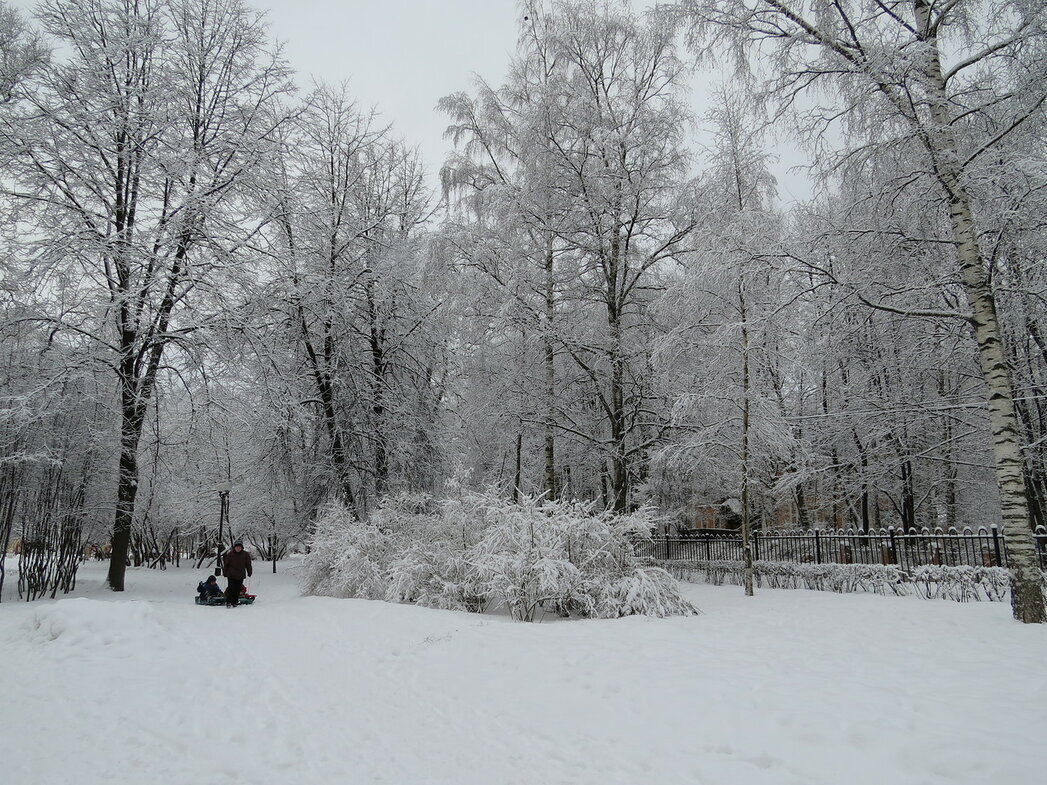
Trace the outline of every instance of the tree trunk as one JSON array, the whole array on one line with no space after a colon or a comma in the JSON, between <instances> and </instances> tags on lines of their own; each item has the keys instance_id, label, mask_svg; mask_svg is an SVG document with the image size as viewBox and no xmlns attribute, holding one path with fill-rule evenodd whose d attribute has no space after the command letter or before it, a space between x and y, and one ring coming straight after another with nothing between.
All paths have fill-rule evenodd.
<instances>
[{"instance_id":1,"label":"tree trunk","mask_svg":"<svg viewBox=\"0 0 1047 785\"><path fill-rule=\"evenodd\" d=\"M326 372L318 371L316 375L323 412L323 419L331 442L332 452L332 460L338 480L341 499L353 514L356 515L355 496L352 488L349 462L347 452L338 422L333 390L333 383L327 376Z\"/></svg>"},{"instance_id":2,"label":"tree trunk","mask_svg":"<svg viewBox=\"0 0 1047 785\"><path fill-rule=\"evenodd\" d=\"M753 557L751 541L751 526L749 510L749 442L750 398L749 341L747 322L747 312L744 293L744 283L740 277L738 287L741 321L742 351L742 418L741 451L742 476L741 489L741 532L743 563L743 577L745 596L754 596L753 579Z\"/></svg>"},{"instance_id":3,"label":"tree trunk","mask_svg":"<svg viewBox=\"0 0 1047 785\"><path fill-rule=\"evenodd\" d=\"M1047 621L1036 543L1031 523L1020 443L1020 432L1013 397L1013 386L1010 369L1005 359L995 301L984 272L966 194L954 183L956 189L950 209L954 237L960 258L961 274L973 315L972 319L980 367L988 389L988 406L1003 522L1007 538L1009 567L1011 571L1012 609L1015 618L1026 623L1042 623Z\"/></svg>"},{"instance_id":4,"label":"tree trunk","mask_svg":"<svg viewBox=\"0 0 1047 785\"><path fill-rule=\"evenodd\" d=\"M902 528L905 533L916 528L915 492L912 462L907 458L902 461L901 468L901 503L900 507Z\"/></svg>"},{"instance_id":5,"label":"tree trunk","mask_svg":"<svg viewBox=\"0 0 1047 785\"><path fill-rule=\"evenodd\" d=\"M143 430L147 409L152 397L166 342L162 337L167 331L176 299L177 288L191 242L191 234L187 229L179 239L163 296L157 310L156 322L147 337L150 341L139 350L140 328L134 323L125 301L121 301L117 309L117 324L120 332L121 354L119 373L121 396L121 427L117 498L112 543L113 549L106 583L115 591L123 591L127 556L138 488L138 447ZM114 264L123 279L126 275L126 265L118 254Z\"/></svg>"},{"instance_id":6,"label":"tree trunk","mask_svg":"<svg viewBox=\"0 0 1047 785\"><path fill-rule=\"evenodd\" d=\"M628 462L626 444L627 433L625 409L625 361L622 343L622 314L618 291L619 286L621 245L616 230L611 246L607 283L606 302L610 340L609 358L611 366L611 387L609 421L611 440L611 449L609 478L611 485L611 509L618 514L628 511Z\"/></svg>"},{"instance_id":7,"label":"tree trunk","mask_svg":"<svg viewBox=\"0 0 1047 785\"><path fill-rule=\"evenodd\" d=\"M802 481L796 485L794 493L794 499L797 512L797 521L799 528L806 531L811 528L810 517L805 493Z\"/></svg>"},{"instance_id":8,"label":"tree trunk","mask_svg":"<svg viewBox=\"0 0 1047 785\"><path fill-rule=\"evenodd\" d=\"M843 528L842 514L840 501L842 494L842 483L840 477L840 464L835 442L830 450L831 466L830 485L831 507L831 527L836 528ZM828 403L828 375L824 362L821 369L821 407L824 416L828 417L830 411Z\"/></svg>"},{"instance_id":9,"label":"tree trunk","mask_svg":"<svg viewBox=\"0 0 1047 785\"><path fill-rule=\"evenodd\" d=\"M545 393L544 452L544 476L543 485L548 498L555 498L557 494L555 464L554 408L556 404L555 354L553 340L554 320L555 316L554 261L551 235L547 246L545 259L545 332L543 339L545 374Z\"/></svg>"},{"instance_id":10,"label":"tree trunk","mask_svg":"<svg viewBox=\"0 0 1047 785\"><path fill-rule=\"evenodd\" d=\"M514 503L519 503L521 494L522 476L522 452L523 434L521 428L518 432L515 444L515 461L512 499Z\"/></svg>"},{"instance_id":11,"label":"tree trunk","mask_svg":"<svg viewBox=\"0 0 1047 785\"><path fill-rule=\"evenodd\" d=\"M945 80L942 74L937 37L930 22L930 7L927 0L914 0L914 9L921 37L927 45L925 71L928 81L928 103L932 120L926 141L935 171L949 198L949 215L962 281L972 313L971 321L978 350L979 365L988 391L988 406L1003 522L1007 537L1013 616L1026 623L1044 623L1047 619L1035 538L1031 525L1020 443L1020 430L1015 408L1011 370L1006 360L995 300L984 266L967 189L961 180L959 164L961 158L954 133Z\"/></svg>"},{"instance_id":12,"label":"tree trunk","mask_svg":"<svg viewBox=\"0 0 1047 785\"><path fill-rule=\"evenodd\" d=\"M324 323L323 362L313 344L302 304L297 303L297 308L303 341L320 401L324 425L331 443L331 457L339 485L339 496L354 517L358 515L354 493L352 488L348 456L337 418L337 412L331 368L334 349L333 329L330 323Z\"/></svg>"},{"instance_id":13,"label":"tree trunk","mask_svg":"<svg viewBox=\"0 0 1047 785\"><path fill-rule=\"evenodd\" d=\"M375 494L379 499L386 493L389 472L388 463L388 453L385 429L385 389L386 385L385 330L380 326L378 309L374 291L374 281L369 277L366 290L369 321L369 342L372 364L372 401L374 456Z\"/></svg>"},{"instance_id":14,"label":"tree trunk","mask_svg":"<svg viewBox=\"0 0 1047 785\"><path fill-rule=\"evenodd\" d=\"M615 361L612 373L612 389L611 402L612 406L611 429L612 452L611 456L609 477L611 485L611 510L622 514L628 510L629 475L626 448L626 431L624 407L624 387L620 357Z\"/></svg>"},{"instance_id":15,"label":"tree trunk","mask_svg":"<svg viewBox=\"0 0 1047 785\"><path fill-rule=\"evenodd\" d=\"M112 550L107 578L108 585L114 591L123 591L125 587L125 577L138 485L138 447L144 424L143 407L136 394L133 380L126 378L122 381L121 430L116 512L112 540Z\"/></svg>"},{"instance_id":16,"label":"tree trunk","mask_svg":"<svg viewBox=\"0 0 1047 785\"><path fill-rule=\"evenodd\" d=\"M859 454L860 464L861 484L860 507L860 525L863 532L868 533L872 525L870 510L870 498L868 480L868 473L869 461L866 447L862 443L856 430L852 429L852 435Z\"/></svg>"}]
</instances>

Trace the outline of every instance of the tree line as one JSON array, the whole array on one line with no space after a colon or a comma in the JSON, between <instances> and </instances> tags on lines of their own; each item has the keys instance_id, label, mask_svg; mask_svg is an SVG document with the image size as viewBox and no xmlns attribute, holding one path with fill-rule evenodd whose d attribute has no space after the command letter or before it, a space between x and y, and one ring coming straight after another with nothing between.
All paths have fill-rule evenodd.
<instances>
[{"instance_id":1,"label":"tree line","mask_svg":"<svg viewBox=\"0 0 1047 785\"><path fill-rule=\"evenodd\" d=\"M109 584L122 590L125 566L176 541L214 549L217 483L233 480L233 525L263 549L278 550L310 527L324 503L337 501L362 521L389 495L439 493L449 479L519 500L527 494L582 500L622 514L651 503L678 527L727 515L748 531L757 526L943 527L1002 523L1008 530L1017 618L1044 620L1032 527L1047 524L1047 283L1044 229L1047 10L1029 2L690 0L640 13L626 3L568 0L521 3L519 42L502 84L478 79L440 101L453 151L439 166L439 188L410 144L339 85L298 91L262 14L239 0L76 0L43 3L32 19L0 10L0 147L2 202L0 540L31 542L66 531L110 554ZM784 205L772 174L774 141L786 133L809 153L814 196ZM690 90L696 78L707 87L703 109Z\"/></svg>"}]
</instances>

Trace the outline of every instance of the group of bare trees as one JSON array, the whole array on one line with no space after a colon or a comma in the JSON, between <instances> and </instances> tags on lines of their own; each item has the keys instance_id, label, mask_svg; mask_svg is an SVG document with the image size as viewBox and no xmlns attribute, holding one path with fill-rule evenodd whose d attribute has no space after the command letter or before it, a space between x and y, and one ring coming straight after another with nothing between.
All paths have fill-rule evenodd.
<instances>
[{"instance_id":1,"label":"group of bare trees","mask_svg":"<svg viewBox=\"0 0 1047 785\"><path fill-rule=\"evenodd\" d=\"M4 197L3 343L7 362L4 380L3 541L26 553L43 520L85 519L93 524L73 538L75 552L93 543L111 550L109 585L121 591L128 562L164 563L178 543L198 543L201 528L215 541L218 483L233 482L237 517L226 534L247 534L272 555L282 553L331 492L363 516L376 499L406 481L430 483L439 468L431 429L417 425L416 409L437 417L446 346L432 340L427 324L439 301L426 290L419 229L431 216L430 200L416 154L340 90L324 87L299 97L261 14L239 0L86 0L43 3L31 23L5 7L0 80L4 101L0 124Z\"/></svg>"},{"instance_id":2,"label":"group of bare trees","mask_svg":"<svg viewBox=\"0 0 1047 785\"><path fill-rule=\"evenodd\" d=\"M564 2L548 9L532 3L522 28L520 48L506 84L496 88L480 80L474 94L454 93L441 104L452 120L449 134L459 148L442 171L451 206L440 237L466 286L481 294L471 302L475 333L468 337L483 346L461 370L469 384L470 407L483 416L466 427L481 449L475 460L483 472L512 478L510 488L531 490L532 460L540 454L540 489L547 493L601 499L609 509L629 510L633 487L645 483L651 453L667 430L667 407L653 374L653 351L659 328L649 312L664 286L666 270L689 253L688 238L699 223L684 143L687 115L683 99L685 71L678 54L676 30L667 17L642 18L627 8ZM497 447L481 434L494 427L516 441L509 473Z\"/></svg>"},{"instance_id":3,"label":"group of bare trees","mask_svg":"<svg viewBox=\"0 0 1047 785\"><path fill-rule=\"evenodd\" d=\"M945 416L938 427L901 416L880 424L873 442L855 429L854 440L865 466L870 448L891 448L898 458L900 488L894 506L903 525L916 523L917 465L924 457L946 463L943 508L955 505L957 457L953 451L969 425L963 417L951 418L946 400L960 405L976 396L985 406L988 424L978 435L989 445L1001 519L1013 537L1014 616L1029 623L1046 620L1032 525L1038 514L1037 472L1044 452L1033 431L1031 410L1043 405L1038 386L1023 389L1017 380L1030 372L1022 360L1040 330L1031 309L1044 316L1042 284L1022 275L1029 267L1028 240L1042 234L1028 208L1042 209L1045 103L1047 99L1047 10L1039 3L988 0L818 3L807 0L694 0L683 5L696 45L708 51L738 51L771 104L796 111L834 193L810 210L818 220L829 219L828 231L806 231L784 251L819 285L839 289L879 315L866 314L860 329L885 315L925 320L918 345L873 339L866 351L877 401L904 406L914 396ZM1031 265L1043 268L1041 244ZM908 333L913 327L895 322L891 327ZM928 388L937 382L939 404ZM914 379L905 366L917 365ZM954 356L955 339L964 342Z\"/></svg>"},{"instance_id":4,"label":"group of bare trees","mask_svg":"<svg viewBox=\"0 0 1047 785\"><path fill-rule=\"evenodd\" d=\"M128 560L164 563L173 551L214 552L218 482L233 482L233 528L274 558L333 500L362 520L389 494L438 491L449 477L502 492L591 500L618 512L651 502L684 525L724 514L743 526L1006 526L1015 574L1015 616L1029 622L1043 619L1031 525L1047 522L1047 284L1044 227L1047 12L1036 2L989 0L818 3L811 0L689 0L642 14L623 1L555 0L522 3L519 44L502 85L478 82L440 102L454 149L440 170L443 194L434 194L417 152L340 87L298 92L262 17L240 0L77 0L43 3L32 21L0 7L0 149L2 198L0 543L61 542L112 548L110 585L121 590ZM776 195L770 139L788 124L812 157L817 196L785 208ZM708 109L698 112L687 93L695 63L720 63ZM68 584L68 571L45 568L47 589Z\"/></svg>"},{"instance_id":5,"label":"group of bare trees","mask_svg":"<svg viewBox=\"0 0 1047 785\"><path fill-rule=\"evenodd\" d=\"M432 210L418 155L379 124L373 113L362 111L343 91L322 87L306 99L284 142L286 151L267 199L267 212L274 217L256 243L261 261L259 276L266 284L250 302L263 329L254 331L252 350L275 416L290 430L309 412L309 428L320 425L337 497L358 515L364 515L378 497L401 489L401 483L425 482L435 467L425 464L435 456L428 429L419 428L413 414L437 407L440 347L431 340L429 322L440 302L426 286L421 250L422 228ZM308 462L303 455L289 456L292 465Z\"/></svg>"},{"instance_id":6,"label":"group of bare trees","mask_svg":"<svg viewBox=\"0 0 1047 785\"><path fill-rule=\"evenodd\" d=\"M1018 2L891 3L694 0L642 17L619 5L581 2L526 5L520 47L506 84L446 99L459 152L443 170L452 210L441 235L472 291L472 366L473 465L510 487L595 498L619 510L649 500L695 521L708 509L726 508L743 525L962 526L1002 521L1014 539L1015 617L1044 620L1032 525L1043 518L1044 297L1043 192L1046 13L1040 5ZM695 55L738 65L740 74L714 95L704 159L686 166L680 32ZM766 129L791 122L812 156L819 195L786 213L777 205L766 149Z\"/></svg>"}]
</instances>

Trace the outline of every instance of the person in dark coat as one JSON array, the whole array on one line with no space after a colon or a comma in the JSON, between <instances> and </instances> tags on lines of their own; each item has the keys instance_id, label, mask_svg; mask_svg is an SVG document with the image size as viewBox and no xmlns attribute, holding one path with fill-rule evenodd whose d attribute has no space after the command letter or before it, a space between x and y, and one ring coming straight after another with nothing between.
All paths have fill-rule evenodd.
<instances>
[{"instance_id":1,"label":"person in dark coat","mask_svg":"<svg viewBox=\"0 0 1047 785\"><path fill-rule=\"evenodd\" d=\"M253 574L250 554L244 548L242 540L238 539L234 542L233 549L224 556L224 569L228 584L225 594L227 607L238 607L239 599L245 580Z\"/></svg>"}]
</instances>

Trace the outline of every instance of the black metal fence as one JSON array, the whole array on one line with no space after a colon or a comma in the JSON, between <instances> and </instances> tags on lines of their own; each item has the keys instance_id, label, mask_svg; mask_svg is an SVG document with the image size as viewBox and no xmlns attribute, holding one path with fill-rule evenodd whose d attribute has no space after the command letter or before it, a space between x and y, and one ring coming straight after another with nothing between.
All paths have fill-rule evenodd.
<instances>
[{"instance_id":1,"label":"black metal fence","mask_svg":"<svg viewBox=\"0 0 1047 785\"><path fill-rule=\"evenodd\" d=\"M860 530L822 530L794 531L774 530L754 532L752 538L753 556L755 560L823 564L891 564L906 569L929 565L987 567L1008 565L1005 533L995 526L956 530L927 529L903 531L892 527L865 532ZM742 560L742 545L740 531L700 530L673 536L660 536L638 545L638 555L660 560L683 561ZM1047 570L1047 528L1037 527L1035 534L1041 567Z\"/></svg>"}]
</instances>

